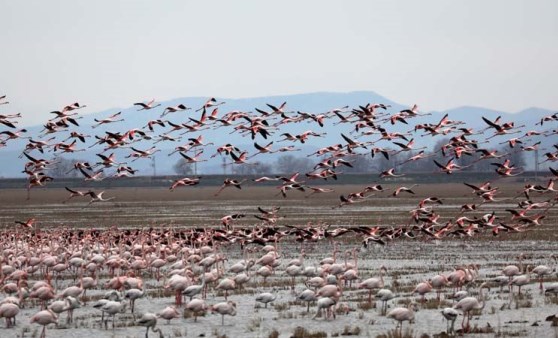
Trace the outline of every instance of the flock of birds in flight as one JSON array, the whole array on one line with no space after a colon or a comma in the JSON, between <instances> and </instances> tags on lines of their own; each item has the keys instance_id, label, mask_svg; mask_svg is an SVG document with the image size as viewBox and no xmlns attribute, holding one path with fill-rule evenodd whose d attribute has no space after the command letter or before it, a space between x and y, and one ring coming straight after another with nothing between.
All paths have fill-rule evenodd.
<instances>
[{"instance_id":1,"label":"flock of birds in flight","mask_svg":"<svg viewBox=\"0 0 558 338\"><path fill-rule=\"evenodd\" d=\"M386 158L410 154L397 166L378 173L381 180L405 176L396 171L411 162L422 161L441 153L443 161L431 159L441 173L450 174L463 170L479 161L490 161L499 179L520 175L522 171L506 156L513 152L531 152L538 149L541 141L527 144L534 137L558 135L558 129L530 130L519 136L521 126L516 126L513 121L491 120L481 116L487 127L479 131L464 126L463 122L451 120L447 114L433 123L417 123L407 132L389 132L390 127L399 124L410 125L411 121L430 114L420 113L416 105L392 114L388 113L389 105L370 103L351 109L347 106L320 113L289 111L285 102L278 106L267 104L268 109L255 108L255 112L233 110L221 115L219 110L225 103L211 98L192 113L188 112L193 109L182 104L166 107L143 127L126 130L111 130L99 135L87 135L71 129L79 125L79 110L87 106L76 102L52 112L40 135L34 138L26 135L26 129L17 129L19 114L0 114L0 124L10 129L0 132L0 146L6 146L14 139L27 138L28 142L20 157L28 158L23 171L28 177L28 198L32 188L43 186L54 179L48 171L57 165L56 159L40 158L49 150L56 155L85 151L88 138L96 141L87 148L99 147L98 162L75 162L71 170L77 170L83 175L84 181L99 181L105 178L105 171L116 168L113 178L131 177L138 171L130 166L136 160L150 158L162 149L157 148L158 142L179 142L184 134L195 134L168 154L181 157L188 164L207 161L201 157L210 145L216 148L211 157L222 156L230 159L228 165L239 166L256 165L254 157L272 153L297 151L296 145L308 142L313 137L324 137L326 133L310 130L297 134L283 131L291 125L306 122L314 125L318 130L328 123L348 125L355 136L339 133L342 141L319 149L308 156L319 158L313 170L302 175L298 172L285 176L264 176L252 179L252 184L271 181L278 181L278 193L286 198L290 191L308 192L305 197L323 193L333 193L334 189L310 185L311 180L337 180L342 173L341 167L352 167L351 159L357 156L373 156L380 154ZM558 171L549 167L551 176L546 185L528 184L524 187L525 200L518 201L518 208L508 209L511 218L506 223L492 211L473 219L462 214L478 210L481 206L498 201L499 188L488 182L478 185L463 183L474 191L476 198L472 203L462 205L459 215L444 223L439 223L440 216L431 205L443 204L443 199L433 196L419 201L417 208L410 210L412 216L408 225L395 228L368 227L365 231L365 238L382 243L401 236L414 237L418 234L438 239L449 235L460 236L471 236L487 228L496 236L499 232L521 232L533 225L539 225L547 210L558 202L554 182L558 177ZM340 201L336 208L361 202L376 194L388 194L392 197L415 194L412 186L394 187L392 192L380 183L366 186L358 191L340 196ZM254 140L255 151L244 150L230 143L219 145L205 141L203 131L217 128L240 134ZM421 147L415 147L415 138L419 132L424 136L446 135L450 140L440 148L428 153ZM64 202L77 197L90 197L89 204L113 200L115 197L104 197L104 192L66 187L70 195ZM480 146L496 136L504 138L510 149L508 154ZM201 184L202 176L180 178L171 183L169 190ZM264 212L260 209L261 214L254 216L266 226L275 226L280 217L276 211ZM96 118L91 130L103 125L116 125L124 120L121 111L101 120ZM241 189L247 179L226 178L214 196L229 188ZM247 215L238 213L222 216L219 222L228 229ZM140 110L150 111L162 105L153 101L133 103ZM545 153L542 163L558 161L558 144L554 144L555 151ZM558 120L558 113L543 117L537 125L542 127ZM545 194L554 192L554 197L541 201L533 201L531 193ZM460 158L480 154L475 162L466 166L459 163ZM115 149L130 150L123 160L116 159ZM153 142L149 148L140 149L135 143L141 141ZM303 237L313 237L320 228L307 229ZM174 123L168 119L172 116L179 116L188 122ZM289 142L286 146L274 148L276 142ZM9 104L5 96L1 96L0 104ZM29 227L32 220L18 222ZM271 140L278 133L281 139Z\"/></svg>"}]
</instances>

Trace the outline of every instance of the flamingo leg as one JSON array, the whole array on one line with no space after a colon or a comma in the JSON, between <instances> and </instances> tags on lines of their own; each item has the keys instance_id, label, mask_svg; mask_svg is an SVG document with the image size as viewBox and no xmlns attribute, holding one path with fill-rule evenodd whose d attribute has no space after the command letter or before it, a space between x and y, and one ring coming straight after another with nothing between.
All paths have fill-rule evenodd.
<instances>
[{"instance_id":1,"label":"flamingo leg","mask_svg":"<svg viewBox=\"0 0 558 338\"><path fill-rule=\"evenodd\" d=\"M453 320L452 318L451 324L450 331L453 335L454 331L454 326L456 319L455 317Z\"/></svg>"}]
</instances>

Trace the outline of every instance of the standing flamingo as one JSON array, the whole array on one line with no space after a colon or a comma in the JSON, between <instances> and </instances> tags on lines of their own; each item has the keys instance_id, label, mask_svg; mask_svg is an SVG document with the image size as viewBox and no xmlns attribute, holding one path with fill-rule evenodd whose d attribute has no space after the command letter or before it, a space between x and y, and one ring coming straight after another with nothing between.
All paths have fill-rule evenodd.
<instances>
[{"instance_id":1,"label":"standing flamingo","mask_svg":"<svg viewBox=\"0 0 558 338\"><path fill-rule=\"evenodd\" d=\"M236 308L236 303L231 301L226 301L228 302L223 302L215 304L210 306L209 310L213 313L217 312L218 313L222 316L222 325L224 325L224 317L225 315L236 316L237 311Z\"/></svg>"},{"instance_id":2,"label":"standing flamingo","mask_svg":"<svg viewBox=\"0 0 558 338\"><path fill-rule=\"evenodd\" d=\"M382 315L386 314L387 310L387 302L392 299L395 298L395 295L391 290L387 289L381 289L376 293L375 298L380 300L382 302L381 313Z\"/></svg>"},{"instance_id":3,"label":"standing flamingo","mask_svg":"<svg viewBox=\"0 0 558 338\"><path fill-rule=\"evenodd\" d=\"M194 322L197 322L197 317L202 313L208 310L208 307L203 299L194 299L192 300L186 304L186 309L192 312L194 316Z\"/></svg>"},{"instance_id":4,"label":"standing flamingo","mask_svg":"<svg viewBox=\"0 0 558 338\"><path fill-rule=\"evenodd\" d=\"M167 307L157 313L157 316L166 320L167 320L167 324L169 324L171 319L180 318L181 316L177 309L175 307L171 306L167 306Z\"/></svg>"},{"instance_id":5,"label":"standing flamingo","mask_svg":"<svg viewBox=\"0 0 558 338\"><path fill-rule=\"evenodd\" d=\"M11 303L5 303L1 305L0 306L0 318L5 318L6 322L6 328L9 328L15 325L15 318L19 312L20 310L19 306L17 304Z\"/></svg>"},{"instance_id":6,"label":"standing flamingo","mask_svg":"<svg viewBox=\"0 0 558 338\"><path fill-rule=\"evenodd\" d=\"M152 331L153 332L155 332L159 333L159 338L163 338L164 336L160 328L156 328L157 322L157 317L155 314L151 313L145 313L138 321L137 323L142 326L146 326L146 330L145 337L148 338L148 334L150 327Z\"/></svg>"},{"instance_id":7,"label":"standing flamingo","mask_svg":"<svg viewBox=\"0 0 558 338\"><path fill-rule=\"evenodd\" d=\"M317 299L316 294L313 290L307 289L302 292L302 293L298 295L297 299L307 302L307 313L309 313L309 309L310 303L316 301Z\"/></svg>"},{"instance_id":8,"label":"standing flamingo","mask_svg":"<svg viewBox=\"0 0 558 338\"><path fill-rule=\"evenodd\" d=\"M318 299L317 303L318 309L316 313L313 318L314 320L325 308L326 312L325 319L328 319L331 315L335 320L335 313L336 312L332 311L332 307L336 304L337 304L337 298L335 297L322 297Z\"/></svg>"},{"instance_id":9,"label":"standing flamingo","mask_svg":"<svg viewBox=\"0 0 558 338\"><path fill-rule=\"evenodd\" d=\"M453 334L454 332L454 326L458 313L454 308L444 308L441 312L443 316L447 321L447 333L449 334Z\"/></svg>"},{"instance_id":10,"label":"standing flamingo","mask_svg":"<svg viewBox=\"0 0 558 338\"><path fill-rule=\"evenodd\" d=\"M391 318L395 319L398 323L395 329L400 328L400 332L401 332L403 323L404 321L408 321L409 323L413 323L415 317L414 310L413 308L417 305L413 303L410 303L407 308L402 307L398 307L393 309L387 314L387 318Z\"/></svg>"},{"instance_id":11,"label":"standing flamingo","mask_svg":"<svg viewBox=\"0 0 558 338\"><path fill-rule=\"evenodd\" d=\"M265 308L267 308L267 304L274 301L275 300L277 296L268 292L264 293L262 293L256 296L256 302L264 303L265 304Z\"/></svg>"},{"instance_id":12,"label":"standing flamingo","mask_svg":"<svg viewBox=\"0 0 558 338\"><path fill-rule=\"evenodd\" d=\"M487 287L486 282L480 285L481 301L474 297L466 297L462 299L456 304L452 307L462 311L464 317L462 323L462 328L464 332L468 332L470 328L470 323L471 311L480 309L481 311L485 306L485 298L483 292L482 293L483 288L487 288L490 292L490 288Z\"/></svg>"},{"instance_id":13,"label":"standing flamingo","mask_svg":"<svg viewBox=\"0 0 558 338\"><path fill-rule=\"evenodd\" d=\"M40 338L45 338L46 336L46 326L50 324L58 324L58 318L56 314L50 310L43 310L35 314L30 318L30 322L31 324L36 323L43 326L43 330L41 332Z\"/></svg>"}]
</instances>

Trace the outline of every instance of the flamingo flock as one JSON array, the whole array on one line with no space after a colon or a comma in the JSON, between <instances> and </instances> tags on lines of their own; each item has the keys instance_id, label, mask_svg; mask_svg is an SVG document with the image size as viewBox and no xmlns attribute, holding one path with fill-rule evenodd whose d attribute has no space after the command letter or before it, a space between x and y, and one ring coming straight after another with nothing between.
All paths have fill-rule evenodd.
<instances>
[{"instance_id":1,"label":"flamingo flock","mask_svg":"<svg viewBox=\"0 0 558 338\"><path fill-rule=\"evenodd\" d=\"M215 216L215 223L208 226L127 229L116 226L107 229L37 228L40 218L15 219L1 236L0 283L5 296L0 303L0 317L6 318L6 329L16 326L16 318L25 307L37 308L29 323L42 326L41 336L46 336L47 325L61 325L60 317L66 312L66 324L74 323L74 314L89 308L98 312L105 330L111 316L113 331L122 325L119 317L131 315L135 324L163 337L164 326L157 327L158 318L170 321L192 316L195 324L201 316L216 314L221 316L221 325L246 310L236 297L250 287L257 291L249 302L259 311L271 311L284 295L276 293L277 281L282 279L291 299L310 312L310 305L316 306L312 320L336 321L338 315L355 311L347 295L358 295L370 307L380 303L378 316L393 319L400 331L405 321L414 323L433 291L450 335L455 333L454 322L462 315L461 333L471 332L471 314L483 310L489 300L482 290L500 286L500 295L506 285L510 301L523 295L530 284L537 283L542 294L549 297L558 293L555 283L543 283L555 275L555 256L543 264L523 266L524 255L518 256L519 264L504 266L494 278L481 276L477 264L460 265L419 282L408 290L395 287L391 267L387 264L364 270L358 256L367 250L390 247L395 242L428 243L450 238L466 242L472 238L491 238L505 232L519 234L540 227L558 201L558 190L554 188L558 171L550 166L543 184L527 183L503 210L494 206L503 201L497 183L523 174L525 169L512 162L511 154L538 151L541 137L551 137L558 132L547 126L558 121L557 114L546 116L524 136L515 122L478 116L487 126L481 130L474 130L447 116L428 122L432 115L420 112L417 106L391 113L389 104L369 103L351 109L347 106L323 112L303 112L288 109L287 102L254 108L255 112L231 111L221 114L226 104L212 97L198 107L174 106L164 107L152 100L134 103L138 110L154 116L145 126L126 130L117 128L119 122L132 118L119 112L95 121L90 131L115 128L96 135L88 135L75 129L83 117L78 112L87 106L75 102L53 112L39 135L30 135L26 129L17 128L21 113L0 115L0 125L8 129L0 132L0 147L9 147L16 138L29 140L21 154L26 160L23 171L27 176L28 200L33 188L46 186L56 178L50 172L59 165L57 156L95 148L97 161L76 162L71 169L83 177L83 182L130 178L139 171L132 167L136 161L145 161L164 151L160 144L187 141L167 154L190 164L207 161L212 157L222 156L226 166L241 167L255 166L269 154L302 151L302 146L317 138L336 139L333 143L306 156L317 160L310 171L258 177L227 177L212 196L218 199L225 189L239 194L263 182L277 182L271 193L279 200L303 193L304 198L335 192L335 188L324 188L310 183L314 180L340 180L359 157L382 155L386 160L398 158L393 167L378 170L376 182L339 197L339 202L325 207L349 212L375 195L393 201L404 197L413 198L421 186L396 184L406 175L405 167L418 161L430 162L440 178L468 169L483 161L494 168L492 180L480 184L463 182L470 191L470 202L448 213L444 197L431 196L413 201L406 224L380 225L331 225L319 221L297 224L286 223L282 207L253 207L253 214L237 212ZM117 199L110 193L67 186L68 197L60 203L81 203L85 208ZM217 145L202 132L215 129L244 137L254 144L253 150L229 143ZM170 303L137 315L137 304L148 303L151 282ZM175 179L166 193L205 183L202 175ZM417 143L425 137L449 136L447 143L430 153ZM330 244L332 256L309 260L306 252ZM558 143L537 162L554 164L558 159ZM509 148L505 154L482 146L494 138ZM333 136L319 130L329 124L350 128ZM289 127L296 124L310 124L312 129L294 133ZM394 132L395 124L409 126L407 132ZM5 96L0 96L3 109L10 106ZM231 263L233 250L243 257ZM480 283L478 295L468 293ZM405 306L395 303L397 299L409 300ZM295 247L296 256L286 259ZM119 159L121 150L127 154Z\"/></svg>"},{"instance_id":2,"label":"flamingo flock","mask_svg":"<svg viewBox=\"0 0 558 338\"><path fill-rule=\"evenodd\" d=\"M67 324L72 324L76 314L97 309L101 327L109 331L108 321L112 322L112 331L122 327L122 316L130 315L135 325L146 327L145 336L150 331L162 335L166 327L156 327L158 317L170 322L191 315L195 324L199 317L213 313L221 316L220 324L225 326L226 316L235 317L247 302L266 311L275 311L269 305L290 299L300 302L306 313L310 313L310 305L315 304L314 320L335 321L340 314L348 315L357 309L347 300L357 296L361 302L374 309L379 301L377 315L397 321L396 330L401 330L405 321L414 322L427 303L433 302L442 309L441 314L448 322L447 333L455 334L454 321L462 315L461 333L471 332L471 316L485 308L488 301L482 290L501 285L509 285L509 292L500 291L497 297L508 297L512 301L524 293L520 289L516 292L511 288L533 286L532 290L538 289L539 281L529 279L531 272L541 278L552 278L556 273L554 255L541 264L522 264L528 257L521 253L517 258L518 264L502 266L496 277L481 276L478 264L460 265L419 282L408 290L395 285L395 276L383 265L376 270L364 267L358 257L366 254L338 236L331 243L331 256L316 256L316 248L309 245L302 249L298 257L284 258L297 244L279 230L269 227L275 231L273 240L253 241L246 235L229 242L217 229L120 229L113 227L105 231L60 229L35 232L31 228L3 238L0 264L2 292L6 295L0 302L0 317L6 318L6 329L16 326L16 317L23 309L38 308L28 323L41 325L43 337L49 324L61 325L63 314ZM541 281L541 295L552 297L558 294L556 283ZM149 299L158 290L164 290L162 296L169 305L153 308ZM150 311L137 314L137 302L145 312L146 305ZM286 285L285 292L278 293L277 285ZM399 306L397 299L409 301L407 306ZM248 287L258 292L252 296L244 290ZM233 258L238 250L242 253L237 261ZM479 297L471 292L478 287Z\"/></svg>"}]
</instances>

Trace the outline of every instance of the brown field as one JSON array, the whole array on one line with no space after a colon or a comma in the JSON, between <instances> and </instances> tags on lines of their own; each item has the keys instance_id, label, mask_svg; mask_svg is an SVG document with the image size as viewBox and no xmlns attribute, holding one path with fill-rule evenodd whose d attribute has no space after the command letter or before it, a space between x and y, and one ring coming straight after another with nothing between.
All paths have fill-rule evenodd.
<instances>
[{"instance_id":1,"label":"brown field","mask_svg":"<svg viewBox=\"0 0 558 338\"><path fill-rule=\"evenodd\" d=\"M105 197L116 197L113 201L87 205L89 199L76 197L66 203L61 203L70 195L64 189L54 188L32 190L31 200L26 201L27 193L22 189L0 189L0 225L8 228L14 225L14 220L36 219L41 227L61 226L74 227L103 227L115 225L126 227L164 226L170 224L177 226L220 226L220 217L234 213L243 213L248 216L235 224L242 226L258 225L260 221L251 215L258 214L257 207L268 208L274 206L281 206L279 225L303 225L309 222L321 222L332 225L372 225L397 226L409 224L409 210L416 207L419 201L425 197L436 196L444 201L444 205L433 205L434 210L441 215L441 223L459 216L460 205L467 203L479 203L480 199L473 194L471 189L459 183L422 184L412 188L416 194L401 193L398 197L392 197L393 190L403 184L383 184L388 191L374 194L358 203L337 208L340 196L361 190L363 185L331 185L335 192L318 194L305 198L305 193L289 190L287 198L282 198L274 186L246 186L241 190L227 188L218 196L213 196L219 187L181 187L172 192L165 188L120 188L106 189ZM484 204L475 212L463 214L472 217L495 211L502 221L508 221L510 214L504 209L517 207L517 202L524 199L522 192L523 182L498 182L499 194L496 198L498 202ZM503 234L497 238L508 239L555 239L554 225L557 219L557 206L548 209L542 226L520 234ZM537 195L532 196L534 201L548 200L552 195ZM410 187L411 183L404 183Z\"/></svg>"}]
</instances>

